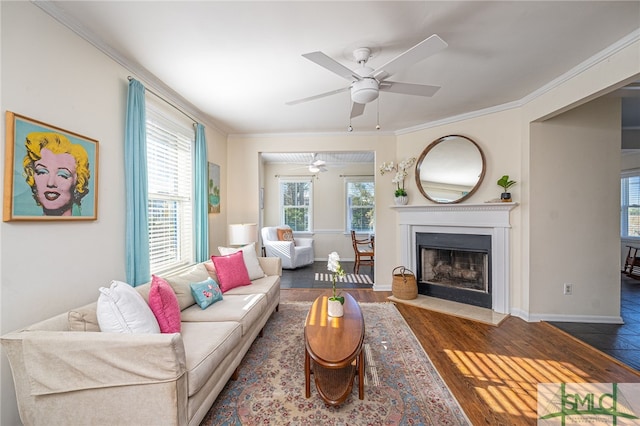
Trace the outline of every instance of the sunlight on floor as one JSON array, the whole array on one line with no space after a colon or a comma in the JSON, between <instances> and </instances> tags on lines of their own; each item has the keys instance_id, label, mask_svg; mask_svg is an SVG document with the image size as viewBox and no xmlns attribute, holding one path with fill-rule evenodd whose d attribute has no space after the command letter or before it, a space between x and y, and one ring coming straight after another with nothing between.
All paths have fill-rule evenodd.
<instances>
[{"instance_id":1,"label":"sunlight on floor","mask_svg":"<svg viewBox=\"0 0 640 426\"><path fill-rule=\"evenodd\" d=\"M537 418L537 383L574 383L587 382L589 377L587 373L571 364L549 360L497 355L492 353L484 353L445 349L445 353L465 377L476 380L475 389L481 399L496 412L506 413L510 415Z\"/></svg>"}]
</instances>

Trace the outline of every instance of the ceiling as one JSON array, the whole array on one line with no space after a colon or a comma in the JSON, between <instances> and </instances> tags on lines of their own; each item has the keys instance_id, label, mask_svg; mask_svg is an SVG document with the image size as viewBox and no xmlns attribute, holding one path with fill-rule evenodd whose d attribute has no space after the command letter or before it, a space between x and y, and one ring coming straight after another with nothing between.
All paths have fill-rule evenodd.
<instances>
[{"instance_id":1,"label":"ceiling","mask_svg":"<svg viewBox=\"0 0 640 426\"><path fill-rule=\"evenodd\" d=\"M368 65L375 69L435 33L447 43L449 47L393 75L393 81L442 86L431 98L382 92L378 101L367 104L363 115L352 119L353 132L373 132L379 119L382 132L400 132L487 109L503 108L524 102L567 73L571 74L620 43L640 37L640 1L437 1L318 1L257 2L237 1L48 1L35 3L126 67L133 76L198 118L230 134L346 132L351 107L349 91L292 106L286 102L342 88L350 83L300 55L318 50L351 69L357 68L351 54L357 47L369 47L374 51Z\"/></svg>"}]
</instances>

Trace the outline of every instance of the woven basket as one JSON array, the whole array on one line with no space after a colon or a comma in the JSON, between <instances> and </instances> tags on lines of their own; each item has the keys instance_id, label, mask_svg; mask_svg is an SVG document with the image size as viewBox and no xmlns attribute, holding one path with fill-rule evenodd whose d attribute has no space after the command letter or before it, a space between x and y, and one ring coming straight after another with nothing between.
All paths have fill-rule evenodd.
<instances>
[{"instance_id":1,"label":"woven basket","mask_svg":"<svg viewBox=\"0 0 640 426\"><path fill-rule=\"evenodd\" d=\"M393 296L399 299L410 300L417 298L418 290L416 279L412 272L403 266L395 267L392 272L393 273L392 292ZM399 273L395 272L399 269Z\"/></svg>"}]
</instances>

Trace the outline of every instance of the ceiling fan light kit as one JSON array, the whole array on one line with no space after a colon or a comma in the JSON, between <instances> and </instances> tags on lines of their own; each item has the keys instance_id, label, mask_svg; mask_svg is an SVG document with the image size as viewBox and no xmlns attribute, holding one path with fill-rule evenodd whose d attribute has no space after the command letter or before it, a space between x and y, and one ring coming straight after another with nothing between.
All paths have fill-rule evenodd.
<instances>
[{"instance_id":1,"label":"ceiling fan light kit","mask_svg":"<svg viewBox=\"0 0 640 426\"><path fill-rule=\"evenodd\" d=\"M365 104L374 100L378 98L379 94L379 89L378 82L373 78L368 77L361 80L354 82L351 87L351 98L353 102L360 104Z\"/></svg>"}]
</instances>

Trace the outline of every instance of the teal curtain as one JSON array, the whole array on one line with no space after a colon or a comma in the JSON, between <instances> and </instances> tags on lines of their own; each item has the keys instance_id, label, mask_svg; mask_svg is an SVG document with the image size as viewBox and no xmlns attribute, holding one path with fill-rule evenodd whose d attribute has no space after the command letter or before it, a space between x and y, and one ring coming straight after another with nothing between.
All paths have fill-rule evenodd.
<instances>
[{"instance_id":1,"label":"teal curtain","mask_svg":"<svg viewBox=\"0 0 640 426\"><path fill-rule=\"evenodd\" d=\"M205 261L209 258L208 217L208 171L207 148L204 125L197 123L196 128L194 180L195 184L194 206L195 210L194 218L195 246L195 252L196 262L201 262Z\"/></svg>"},{"instance_id":2,"label":"teal curtain","mask_svg":"<svg viewBox=\"0 0 640 426\"><path fill-rule=\"evenodd\" d=\"M125 130L125 181L126 203L126 228L125 232L126 248L126 274L127 282L134 287L150 281L150 265L148 225L148 200L146 138L146 121L145 88L140 82L130 78L128 91Z\"/></svg>"}]
</instances>

